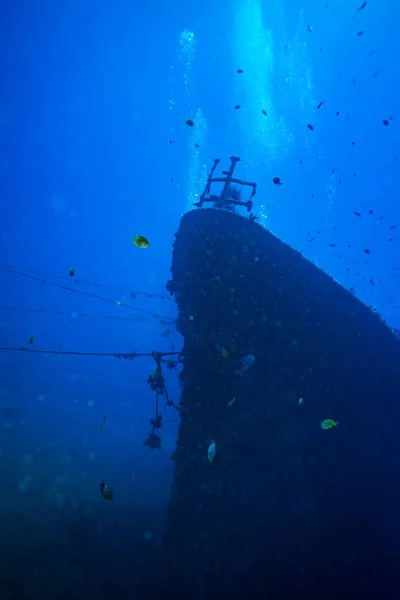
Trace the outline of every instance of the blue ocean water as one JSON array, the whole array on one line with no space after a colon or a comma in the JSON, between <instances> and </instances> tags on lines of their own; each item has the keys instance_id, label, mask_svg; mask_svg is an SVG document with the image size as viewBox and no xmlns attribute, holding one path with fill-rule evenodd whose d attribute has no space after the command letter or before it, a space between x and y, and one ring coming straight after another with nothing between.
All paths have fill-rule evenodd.
<instances>
[{"instance_id":1,"label":"blue ocean water","mask_svg":"<svg viewBox=\"0 0 400 600\"><path fill-rule=\"evenodd\" d=\"M110 596L125 593L131 564L151 574L153 556L162 548L163 520L173 481L174 453L180 414L160 397L162 449L144 446L156 414L156 395L147 382L157 363L151 353L180 353L183 341L175 327L176 304L164 286L169 278L173 240L181 218L200 196L215 157L240 156L237 175L258 184L253 210L261 224L352 292L395 330L400 329L399 292L400 212L397 185L400 137L397 110L400 102L397 78L400 50L397 31L400 8L391 2L255 0L195 3L154 0L109 2L44 0L1 5L0 179L1 183L0 256L0 411L1 535L6 553L0 561L0 587L2 599ZM178 405L181 392L177 369L162 363L169 399ZM99 491L102 481L113 488L113 502L106 502ZM136 233L149 239L149 248L138 248L131 242Z\"/></svg>"}]
</instances>

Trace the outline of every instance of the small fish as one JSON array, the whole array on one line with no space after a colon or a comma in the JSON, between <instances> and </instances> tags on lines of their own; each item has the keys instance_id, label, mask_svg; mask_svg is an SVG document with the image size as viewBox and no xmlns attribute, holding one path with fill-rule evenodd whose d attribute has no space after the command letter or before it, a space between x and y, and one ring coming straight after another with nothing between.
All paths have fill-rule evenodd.
<instances>
[{"instance_id":1,"label":"small fish","mask_svg":"<svg viewBox=\"0 0 400 600\"><path fill-rule=\"evenodd\" d=\"M267 111L265 110L263 110L261 111L264 116L268 116Z\"/></svg>"},{"instance_id":2,"label":"small fish","mask_svg":"<svg viewBox=\"0 0 400 600\"><path fill-rule=\"evenodd\" d=\"M279 177L274 177L272 180L274 184L280 186L282 185L281 180Z\"/></svg>"},{"instance_id":3,"label":"small fish","mask_svg":"<svg viewBox=\"0 0 400 600\"><path fill-rule=\"evenodd\" d=\"M362 36L364 33L364 31L359 31L357 34L357 36Z\"/></svg>"},{"instance_id":4,"label":"small fish","mask_svg":"<svg viewBox=\"0 0 400 600\"><path fill-rule=\"evenodd\" d=\"M224 347L221 352L223 358L227 358L229 354L227 350Z\"/></svg>"},{"instance_id":5,"label":"small fish","mask_svg":"<svg viewBox=\"0 0 400 600\"><path fill-rule=\"evenodd\" d=\"M194 145L197 150L199 148L199 144L195 143Z\"/></svg>"},{"instance_id":6,"label":"small fish","mask_svg":"<svg viewBox=\"0 0 400 600\"><path fill-rule=\"evenodd\" d=\"M320 425L321 429L326 430L331 429L334 427L338 426L339 422L331 419L324 419L326 420L322 421Z\"/></svg>"},{"instance_id":7,"label":"small fish","mask_svg":"<svg viewBox=\"0 0 400 600\"><path fill-rule=\"evenodd\" d=\"M350 145L354 146L355 145L355 141L352 141Z\"/></svg>"},{"instance_id":8,"label":"small fish","mask_svg":"<svg viewBox=\"0 0 400 600\"><path fill-rule=\"evenodd\" d=\"M221 173L224 175L228 175L230 173L227 171L222 171Z\"/></svg>"},{"instance_id":9,"label":"small fish","mask_svg":"<svg viewBox=\"0 0 400 600\"><path fill-rule=\"evenodd\" d=\"M392 227L391 225L389 229L394 229L398 226L395 225L392 225Z\"/></svg>"},{"instance_id":10,"label":"small fish","mask_svg":"<svg viewBox=\"0 0 400 600\"><path fill-rule=\"evenodd\" d=\"M385 119L384 118L382 122L384 126L389 126L389 120Z\"/></svg>"},{"instance_id":11,"label":"small fish","mask_svg":"<svg viewBox=\"0 0 400 600\"><path fill-rule=\"evenodd\" d=\"M324 101L322 101L318 104L317 109L319 109L324 103Z\"/></svg>"},{"instance_id":12,"label":"small fish","mask_svg":"<svg viewBox=\"0 0 400 600\"><path fill-rule=\"evenodd\" d=\"M236 399L235 396L230 402L229 401L227 406L230 407L232 406Z\"/></svg>"},{"instance_id":13,"label":"small fish","mask_svg":"<svg viewBox=\"0 0 400 600\"><path fill-rule=\"evenodd\" d=\"M255 356L251 354L246 355L240 359L240 362L241 368L235 372L237 375L241 375L246 371L254 364L255 360Z\"/></svg>"},{"instance_id":14,"label":"small fish","mask_svg":"<svg viewBox=\"0 0 400 600\"><path fill-rule=\"evenodd\" d=\"M336 247L336 244L335 244L331 243L333 244L328 244L329 247Z\"/></svg>"},{"instance_id":15,"label":"small fish","mask_svg":"<svg viewBox=\"0 0 400 600\"><path fill-rule=\"evenodd\" d=\"M302 159L299 157L299 162L302 166L303 162Z\"/></svg>"},{"instance_id":16,"label":"small fish","mask_svg":"<svg viewBox=\"0 0 400 600\"><path fill-rule=\"evenodd\" d=\"M169 142L171 144L175 143L175 139L170 139Z\"/></svg>"},{"instance_id":17,"label":"small fish","mask_svg":"<svg viewBox=\"0 0 400 600\"><path fill-rule=\"evenodd\" d=\"M233 108L235 108L235 110L237 110L241 108L241 105L237 105Z\"/></svg>"},{"instance_id":18,"label":"small fish","mask_svg":"<svg viewBox=\"0 0 400 600\"><path fill-rule=\"evenodd\" d=\"M367 5L367 1L364 1L359 8L356 9L356 12L359 12L364 9Z\"/></svg>"},{"instance_id":19,"label":"small fish","mask_svg":"<svg viewBox=\"0 0 400 600\"><path fill-rule=\"evenodd\" d=\"M238 74L242 74L243 72L243 70L242 69L238 69L237 72Z\"/></svg>"},{"instance_id":20,"label":"small fish","mask_svg":"<svg viewBox=\"0 0 400 600\"><path fill-rule=\"evenodd\" d=\"M368 249L364 249L364 251L366 254L370 254L372 252Z\"/></svg>"},{"instance_id":21,"label":"small fish","mask_svg":"<svg viewBox=\"0 0 400 600\"><path fill-rule=\"evenodd\" d=\"M32 344L34 343L34 338L32 335L29 339L29 343Z\"/></svg>"},{"instance_id":22,"label":"small fish","mask_svg":"<svg viewBox=\"0 0 400 600\"><path fill-rule=\"evenodd\" d=\"M75 275L75 271L72 267L70 270L69 268L69 276L73 277Z\"/></svg>"},{"instance_id":23,"label":"small fish","mask_svg":"<svg viewBox=\"0 0 400 600\"><path fill-rule=\"evenodd\" d=\"M138 247L141 248L148 248L149 246L150 245L148 240L143 236L139 235L135 235L132 239L132 243Z\"/></svg>"},{"instance_id":24,"label":"small fish","mask_svg":"<svg viewBox=\"0 0 400 600\"><path fill-rule=\"evenodd\" d=\"M100 424L98 428L98 432L101 432L103 430L105 422L107 417L105 416Z\"/></svg>"},{"instance_id":25,"label":"small fish","mask_svg":"<svg viewBox=\"0 0 400 600\"><path fill-rule=\"evenodd\" d=\"M311 33L313 31L313 27L309 24L307 26L308 33L309 32Z\"/></svg>"},{"instance_id":26,"label":"small fish","mask_svg":"<svg viewBox=\"0 0 400 600\"><path fill-rule=\"evenodd\" d=\"M339 111L337 111L335 116L339 116L340 112L339 114Z\"/></svg>"},{"instance_id":27,"label":"small fish","mask_svg":"<svg viewBox=\"0 0 400 600\"><path fill-rule=\"evenodd\" d=\"M304 400L301 396L298 401L298 406L301 406L303 403Z\"/></svg>"},{"instance_id":28,"label":"small fish","mask_svg":"<svg viewBox=\"0 0 400 600\"><path fill-rule=\"evenodd\" d=\"M193 127L194 125L194 124L193 120L189 119L186 119L185 122L186 125L190 127Z\"/></svg>"},{"instance_id":29,"label":"small fish","mask_svg":"<svg viewBox=\"0 0 400 600\"><path fill-rule=\"evenodd\" d=\"M210 445L208 449L207 456L210 463L212 463L216 455L216 444L214 440L213 440Z\"/></svg>"},{"instance_id":30,"label":"small fish","mask_svg":"<svg viewBox=\"0 0 400 600\"><path fill-rule=\"evenodd\" d=\"M359 212L355 211L353 211L353 214L357 216L358 217L362 217L362 216Z\"/></svg>"},{"instance_id":31,"label":"small fish","mask_svg":"<svg viewBox=\"0 0 400 600\"><path fill-rule=\"evenodd\" d=\"M308 124L307 126L309 130L314 131L314 128L312 124Z\"/></svg>"},{"instance_id":32,"label":"small fish","mask_svg":"<svg viewBox=\"0 0 400 600\"><path fill-rule=\"evenodd\" d=\"M100 492L105 500L107 501L111 501L113 497L113 493L112 489L109 485L105 485L105 484L103 481L100 485Z\"/></svg>"}]
</instances>

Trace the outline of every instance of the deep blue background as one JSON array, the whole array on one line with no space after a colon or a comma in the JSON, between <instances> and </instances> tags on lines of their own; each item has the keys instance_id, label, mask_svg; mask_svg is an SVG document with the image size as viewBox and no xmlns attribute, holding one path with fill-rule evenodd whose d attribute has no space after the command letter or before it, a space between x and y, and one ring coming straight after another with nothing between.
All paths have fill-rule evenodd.
<instances>
[{"instance_id":1,"label":"deep blue background","mask_svg":"<svg viewBox=\"0 0 400 600\"><path fill-rule=\"evenodd\" d=\"M400 209L398 204L399 92L397 76L400 53L397 30L400 8L389 2L369 1L365 10L355 12L361 2L242 1L206 3L147 1L94 2L80 1L2 3L0 10L1 93L0 98L0 263L43 279L107 298L105 302L0 270L0 346L63 351L119 352L181 349L181 340L163 337L159 316L175 317L175 306L171 299L130 297L128 289L166 296L173 237L193 186L199 194L214 157L242 156L237 174L260 184L254 207L265 225L377 310L392 327L400 327L399 294ZM162 506L168 498L172 469L170 460L178 424L175 411L165 413L164 450L155 454L141 445L149 430L148 420L153 414L154 394L147 388L146 377L155 364L149 357L130 361L1 351L0 356L0 450L6 483L4 510L18 510L28 515L30 492L53 508L81 498L103 503L97 487L102 479L113 485L118 502ZM130 243L136 232L150 239L150 248L142 251ZM173 372L166 379L173 398L178 400L180 390ZM186 47L181 34L186 30L194 34L192 46ZM67 315L30 312L26 309L59 311ZM105 414L108 420L102 433L96 431ZM200 107L206 127L195 120ZM188 117L196 122L192 130L184 124ZM272 185L274 176L281 177L282 187ZM193 147L199 135L202 141L198 150ZM68 276L68 269L75 268L75 279ZM112 318L74 316L80 313Z\"/></svg>"}]
</instances>

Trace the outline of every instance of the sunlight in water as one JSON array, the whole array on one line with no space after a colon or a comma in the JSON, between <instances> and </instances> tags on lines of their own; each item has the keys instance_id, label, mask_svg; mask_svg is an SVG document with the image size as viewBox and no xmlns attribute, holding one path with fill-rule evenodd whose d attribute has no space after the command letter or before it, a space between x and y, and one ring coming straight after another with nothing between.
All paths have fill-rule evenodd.
<instances>
[{"instance_id":1,"label":"sunlight in water","mask_svg":"<svg viewBox=\"0 0 400 600\"><path fill-rule=\"evenodd\" d=\"M186 182L187 186L186 200L184 209L185 213L193 208L193 202L196 202L205 185L207 177L207 172L206 165L202 164L200 157L200 151L205 145L207 134L207 121L202 111L199 107L194 116L193 101L194 80L193 75L193 62L195 54L196 38L194 33L187 30L183 30L180 36L179 57L183 64L184 70L183 74L185 107L188 117L194 120L195 126L191 128L188 140L188 156L189 162Z\"/></svg>"},{"instance_id":2,"label":"sunlight in water","mask_svg":"<svg viewBox=\"0 0 400 600\"><path fill-rule=\"evenodd\" d=\"M261 0L237 0L234 25L233 59L236 70L239 66L247 76L236 78L235 102L243 105L239 122L242 158L251 168L252 176L262 186L266 178L293 150L295 144L308 149L307 130L301 126L308 123L307 118L313 105L312 92L312 76L308 58L305 34L306 25L301 11L295 36L289 40L285 23L284 4L281 0L269 3L268 11L263 13ZM266 224L265 207L261 206L261 221Z\"/></svg>"},{"instance_id":3,"label":"sunlight in water","mask_svg":"<svg viewBox=\"0 0 400 600\"><path fill-rule=\"evenodd\" d=\"M284 119L275 103L273 96L273 79L275 75L276 63L272 32L263 26L261 5L260 0L238 0L235 16L234 27L234 63L244 70L246 77L237 78L237 85L235 91L235 98L240 98L239 103L243 104L243 110L240 116L240 130L243 158L254 170L262 164L264 172L266 167L270 167L288 151L288 136ZM268 118L262 111L267 112Z\"/></svg>"},{"instance_id":4,"label":"sunlight in water","mask_svg":"<svg viewBox=\"0 0 400 600\"><path fill-rule=\"evenodd\" d=\"M188 141L188 146L189 162L187 180L187 200L185 208L185 212L193 209L193 203L197 201L205 186L207 179L207 166L200 161L200 149L204 147L206 141L208 128L206 120L200 107L195 114L195 127L192 128Z\"/></svg>"}]
</instances>

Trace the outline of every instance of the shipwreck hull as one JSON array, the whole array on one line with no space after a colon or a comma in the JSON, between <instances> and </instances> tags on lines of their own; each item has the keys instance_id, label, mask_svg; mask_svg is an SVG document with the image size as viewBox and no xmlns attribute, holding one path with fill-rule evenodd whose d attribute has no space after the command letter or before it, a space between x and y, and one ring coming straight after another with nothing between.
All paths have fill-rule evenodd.
<instances>
[{"instance_id":1,"label":"shipwreck hull","mask_svg":"<svg viewBox=\"0 0 400 600\"><path fill-rule=\"evenodd\" d=\"M184 214L174 244L170 290L174 293L179 311L177 326L184 338L180 429L176 448L174 480L163 543L171 560L169 570L196 587L225 590L233 585L268 586L269 592L310 591L318 587L336 593L349 590L367 592L393 589L400 558L400 529L398 523L400 457L397 412L400 384L400 342L380 318L323 272L256 223L224 210L203 209ZM256 357L254 364L240 375L240 358L250 353ZM330 417L340 424L330 430L321 430L320 423ZM214 439L217 453L211 464L207 457L207 449Z\"/></svg>"}]
</instances>

